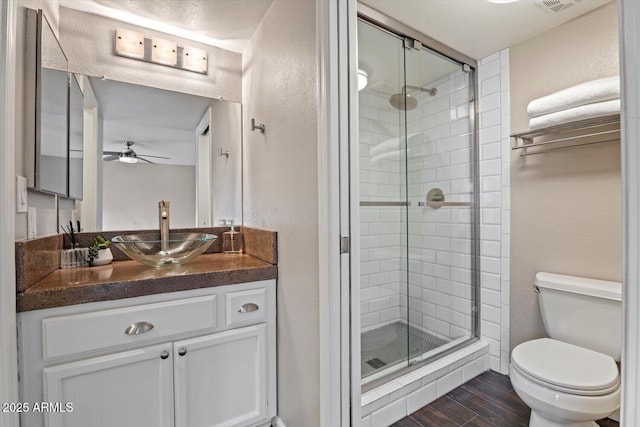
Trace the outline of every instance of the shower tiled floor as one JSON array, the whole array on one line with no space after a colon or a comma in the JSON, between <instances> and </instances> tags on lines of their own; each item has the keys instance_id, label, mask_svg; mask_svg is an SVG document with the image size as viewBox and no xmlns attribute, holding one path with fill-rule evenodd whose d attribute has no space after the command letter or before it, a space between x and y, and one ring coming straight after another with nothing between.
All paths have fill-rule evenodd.
<instances>
[{"instance_id":1,"label":"shower tiled floor","mask_svg":"<svg viewBox=\"0 0 640 427\"><path fill-rule=\"evenodd\" d=\"M518 397L512 387L508 377L492 371L488 371L394 424L392 427L507 427L528 427L530 410ZM607 419L596 421L600 427L618 427L620 423Z\"/></svg>"},{"instance_id":2,"label":"shower tiled floor","mask_svg":"<svg viewBox=\"0 0 640 427\"><path fill-rule=\"evenodd\" d=\"M361 336L361 376L364 378L406 359L408 350L410 359L432 350L448 342L438 338L412 326L407 327L405 323L398 321L370 331L364 332Z\"/></svg>"}]
</instances>

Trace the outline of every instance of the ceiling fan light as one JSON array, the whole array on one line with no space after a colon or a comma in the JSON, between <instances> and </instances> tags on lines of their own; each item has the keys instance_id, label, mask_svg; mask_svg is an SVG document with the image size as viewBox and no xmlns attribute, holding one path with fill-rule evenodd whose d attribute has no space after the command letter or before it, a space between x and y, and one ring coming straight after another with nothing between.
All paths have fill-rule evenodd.
<instances>
[{"instance_id":1,"label":"ceiling fan light","mask_svg":"<svg viewBox=\"0 0 640 427\"><path fill-rule=\"evenodd\" d=\"M121 154L119 158L119 161L125 163L133 164L138 162L138 160L136 156L126 155Z\"/></svg>"}]
</instances>

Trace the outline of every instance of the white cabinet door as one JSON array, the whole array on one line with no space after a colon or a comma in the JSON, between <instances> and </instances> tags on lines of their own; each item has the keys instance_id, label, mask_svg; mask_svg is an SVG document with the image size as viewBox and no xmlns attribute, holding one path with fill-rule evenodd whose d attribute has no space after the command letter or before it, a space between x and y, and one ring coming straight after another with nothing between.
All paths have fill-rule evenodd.
<instances>
[{"instance_id":1,"label":"white cabinet door","mask_svg":"<svg viewBox=\"0 0 640 427\"><path fill-rule=\"evenodd\" d=\"M171 427L173 423L173 359L171 343L158 345L51 367L43 369L44 383L44 399L49 402L71 403L74 407L71 412L49 412L44 414L47 427Z\"/></svg>"},{"instance_id":2,"label":"white cabinet door","mask_svg":"<svg viewBox=\"0 0 640 427\"><path fill-rule=\"evenodd\" d=\"M174 373L176 427L228 427L249 425L268 417L267 406L267 373L266 324L251 326L187 340L174 343L175 366Z\"/></svg>"}]
</instances>

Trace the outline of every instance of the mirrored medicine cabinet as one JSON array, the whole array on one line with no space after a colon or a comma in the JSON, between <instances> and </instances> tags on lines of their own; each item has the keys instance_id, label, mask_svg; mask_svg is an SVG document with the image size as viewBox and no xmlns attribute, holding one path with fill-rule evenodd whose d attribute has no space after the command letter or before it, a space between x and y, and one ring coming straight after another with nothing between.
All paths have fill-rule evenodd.
<instances>
[{"instance_id":1,"label":"mirrored medicine cabinet","mask_svg":"<svg viewBox=\"0 0 640 427\"><path fill-rule=\"evenodd\" d=\"M26 9L27 19L25 71L25 165L28 187L37 191L78 199L82 199L82 146L83 94L77 79L68 72L68 60L48 21L41 10Z\"/></svg>"}]
</instances>

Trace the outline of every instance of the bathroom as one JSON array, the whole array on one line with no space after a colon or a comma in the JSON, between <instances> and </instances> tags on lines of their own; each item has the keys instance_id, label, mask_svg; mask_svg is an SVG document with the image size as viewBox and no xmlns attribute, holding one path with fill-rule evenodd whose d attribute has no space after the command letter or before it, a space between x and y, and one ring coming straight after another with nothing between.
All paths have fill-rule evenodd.
<instances>
[{"instance_id":1,"label":"bathroom","mask_svg":"<svg viewBox=\"0 0 640 427\"><path fill-rule=\"evenodd\" d=\"M336 253L340 235L348 235L348 224L359 219L339 210L339 169L335 159L350 154L334 142L349 139L357 130L336 127L339 118L346 117L346 96L336 82L356 81L354 48L345 42L355 37L356 2L302 1L273 0L242 53L240 98L223 94L226 99L243 103L243 145L242 224L278 231L278 414L284 425L349 425L350 410L360 419L360 372L349 378L349 333L349 323L343 308L350 288L338 285L349 280L349 272L340 272L341 255ZM510 224L508 257L498 257L502 281L512 282L510 294L500 293L493 307L479 307L482 314L501 321L480 329L494 336L481 335L481 342L489 343L491 370L507 373L509 350L519 343L544 334L531 281L538 270L620 281L635 282L634 210L635 169L629 166L615 172L617 142L525 158L527 163L542 167L516 169L523 162L516 152L510 154L510 188L500 184L500 202L510 199L510 211L499 216L503 231ZM635 86L624 75L634 75L634 56L625 53L638 29L633 27L634 1L605 4L598 10L530 39L499 47L489 52L464 51L481 65L492 63L497 52L502 73L508 68L511 106L499 115L502 122L510 123L511 133L527 128L522 112L531 98L560 89L583 80L608 76L612 60L589 56L582 62L561 51L562 42L572 38L561 31L582 23L593 31L600 26L583 21L591 18L617 22L619 8L623 10L625 43L621 43L624 89L629 102L624 136L633 140ZM19 135L17 126L6 126L14 117L9 110L0 129L3 133L2 218L18 218L2 225L2 302L15 301L13 240L26 237L26 215L15 213L15 176L22 159L13 138ZM637 341L637 290L624 286L626 361L638 360L632 344ZM623 367L622 415L625 425L635 425L634 391L637 365L630 361L628 371ZM2 305L3 343L15 342L15 306ZM558 62L559 57L580 71L562 72L563 82L555 70L550 77L537 68ZM19 12L3 3L3 35L16 33L9 19ZM68 12L58 10L58 2L34 2L54 19ZM2 86L3 99L9 103L11 88L20 85L23 78L14 71L5 74L17 84ZM3 381L2 401L16 401L17 386ZM0 354L3 372L16 373L10 352ZM623 164L631 164L636 148L626 145L622 140ZM250 130L251 118L266 125L265 133ZM3 54L21 56L20 50L3 45ZM445 45L455 40L422 31ZM46 214L49 205L36 199L37 207ZM385 2L364 2L383 11ZM485 291L479 301L490 301L491 293ZM203 93L216 98L221 94L212 89ZM501 231L495 241L508 245ZM351 385L357 404L349 401ZM430 3L437 20L437 2ZM493 227L483 227L480 234L491 232ZM129 60L128 66L135 70L137 62ZM560 37L551 44L545 37ZM606 33L617 35L618 27ZM406 24L413 26L409 14Z\"/></svg>"}]
</instances>

